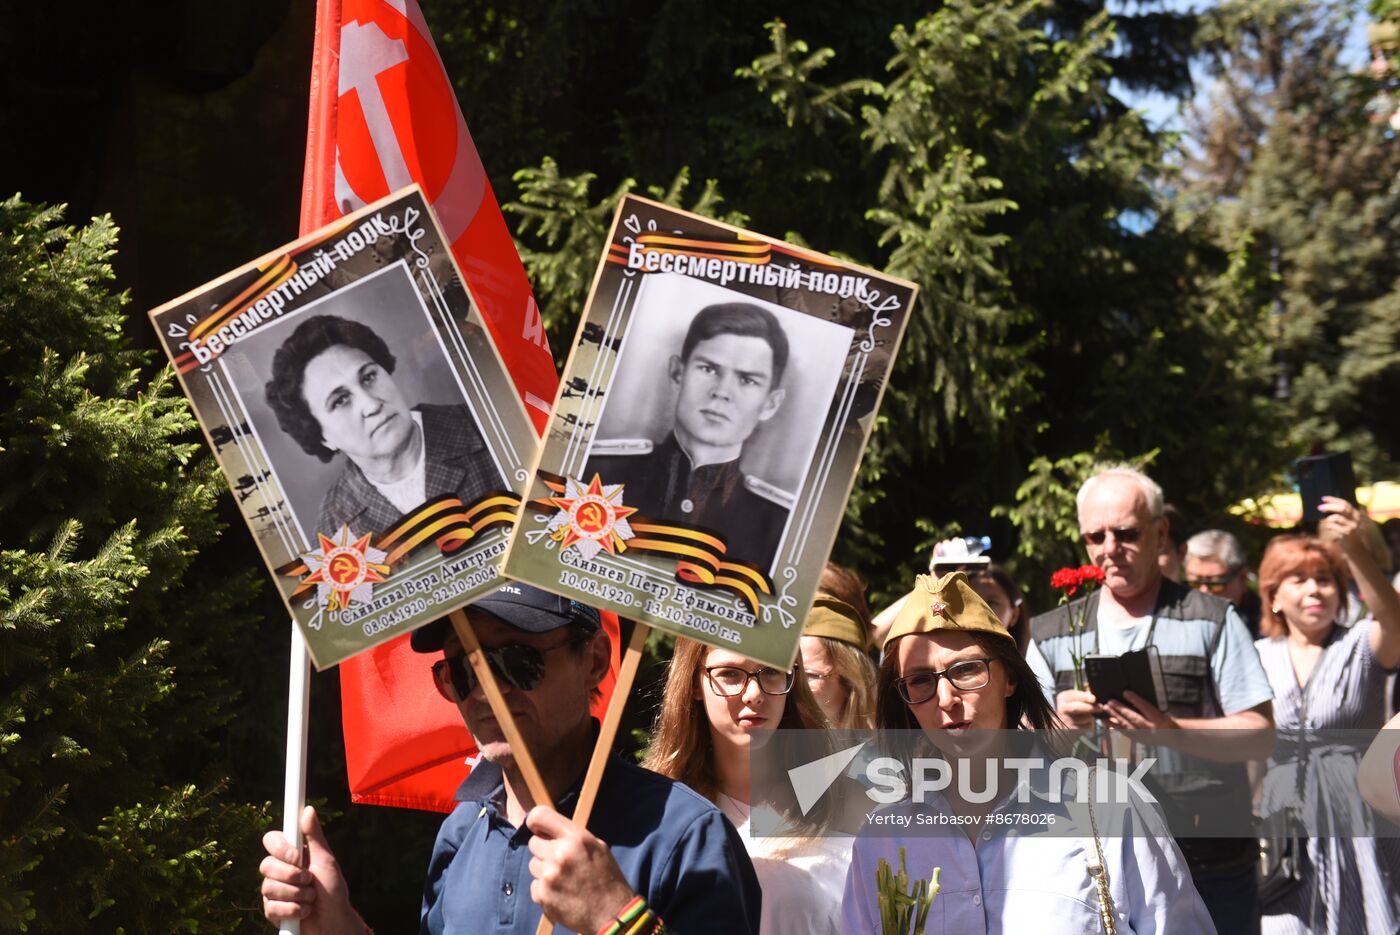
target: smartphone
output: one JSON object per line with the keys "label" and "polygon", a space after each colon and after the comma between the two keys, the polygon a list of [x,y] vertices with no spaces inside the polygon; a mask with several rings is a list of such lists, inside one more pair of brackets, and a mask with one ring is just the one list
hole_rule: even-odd
{"label": "smartphone", "polygon": [[1302,506],[1302,521],[1307,522],[1318,522],[1324,515],[1318,508],[1324,495],[1344,499],[1356,505],[1356,484],[1351,456],[1347,451],[1301,458],[1294,463]]}

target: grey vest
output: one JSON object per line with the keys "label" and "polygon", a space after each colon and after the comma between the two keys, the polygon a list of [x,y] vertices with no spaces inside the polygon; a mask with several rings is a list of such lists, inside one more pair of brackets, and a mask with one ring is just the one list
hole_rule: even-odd
{"label": "grey vest", "polygon": [[[1160,654],[1167,695],[1166,713],[1174,717],[1198,718],[1224,715],[1210,673],[1210,661],[1222,636],[1229,602],[1185,587],[1165,578],[1161,584],[1153,614],[1153,627],[1175,620],[1203,619],[1212,621],[1213,625],[1201,655]],[[1031,633],[1037,644],[1042,645],[1056,638],[1070,639],[1070,610],[1084,610],[1085,630],[1082,638],[1086,654],[1098,651],[1097,616],[1100,595],[1097,591],[1089,596],[1035,617],[1030,621]],[[1074,688],[1072,668],[1054,672],[1056,693]]]}
{"label": "grey vest", "polygon": [[[1164,711],[1175,718],[1210,718],[1224,715],[1211,674],[1211,660],[1222,637],[1230,602],[1163,579],[1153,613],[1152,637],[1158,625],[1170,626],[1173,620],[1207,620],[1213,622],[1200,655],[1160,654],[1167,697]],[[1236,813],[1247,816],[1250,805],[1248,779],[1244,764],[1218,764],[1210,778],[1188,775],[1165,777],[1162,785],[1148,781],[1175,827],[1200,826],[1196,816],[1208,802],[1224,803]],[[1249,865],[1257,855],[1257,841],[1252,838],[1206,838],[1186,837],[1177,839],[1192,873],[1231,872]],[[1071,639],[1070,610],[1085,612],[1084,654],[1098,651],[1098,591],[1088,596],[1031,619],[1031,633],[1038,646],[1057,639]],[[1074,688],[1073,668],[1054,671],[1056,692]]]}

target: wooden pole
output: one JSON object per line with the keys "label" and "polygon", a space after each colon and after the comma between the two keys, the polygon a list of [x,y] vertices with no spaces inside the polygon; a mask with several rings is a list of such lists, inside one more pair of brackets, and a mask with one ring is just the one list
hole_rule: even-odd
{"label": "wooden pole", "polygon": [[[614,687],[586,773],[572,817],[573,823],[586,828],[595,802],[605,768],[612,751],[613,742],[632,687],[646,641],[651,629],[647,624],[634,622]],[[547,935],[554,923],[542,916],[535,935]]]}
{"label": "wooden pole", "polygon": [[[293,621],[291,631],[283,809],[283,833],[293,847],[300,848],[304,845],[300,824],[300,816],[305,806],[305,785],[307,754],[310,662],[304,637],[299,627]],[[279,935],[300,935],[299,920],[288,920],[279,925]]]}
{"label": "wooden pole", "polygon": [[637,622],[633,626],[620,666],[618,675],[600,731],[571,820],[586,828],[594,804],[606,764],[612,752],[613,744],[635,677],[646,641],[651,629],[648,625]]}

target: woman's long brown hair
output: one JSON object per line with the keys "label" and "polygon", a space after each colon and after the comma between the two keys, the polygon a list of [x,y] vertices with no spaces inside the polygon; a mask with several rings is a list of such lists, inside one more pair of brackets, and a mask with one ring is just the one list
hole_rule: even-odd
{"label": "woman's long brown hair", "polygon": [[[700,684],[703,662],[711,647],[685,638],[677,638],[662,702],[653,730],[653,737],[643,765],[648,769],[686,784],[711,801],[717,801],[718,793],[710,728],[702,702],[695,698],[696,687],[709,690]],[[826,729],[827,723],[808,685],[802,668],[799,664],[778,725],[780,729]]]}

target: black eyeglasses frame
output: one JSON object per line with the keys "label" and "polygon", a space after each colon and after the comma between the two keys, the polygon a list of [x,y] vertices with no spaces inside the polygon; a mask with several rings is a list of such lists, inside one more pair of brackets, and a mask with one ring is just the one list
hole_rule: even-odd
{"label": "black eyeglasses frame", "polygon": [[[717,666],[707,666],[703,668],[713,693],[720,697],[738,697],[744,694],[750,681],[754,681],[758,686],[761,693],[775,696],[788,694],[795,683],[795,669],[787,669],[785,687],[780,691],[770,691],[763,686],[761,675],[768,672],[782,672],[768,665],[755,670],[746,670],[739,666],[729,665],[719,665]],[[722,690],[713,673],[719,670],[737,670],[745,673],[745,679],[736,692],[728,693]]]}
{"label": "black eyeglasses frame", "polygon": [[[930,670],[922,671],[897,679],[893,683],[900,696],[906,704],[913,705],[922,704],[936,697],[940,679],[947,678],[957,691],[964,692],[980,691],[990,683],[991,673],[990,663],[995,660],[991,657],[983,657],[960,660],[943,670],[934,671]],[[977,663],[983,664],[985,677],[981,683],[974,687],[962,687],[948,677],[948,673],[962,666]],[[927,695],[916,700],[909,692],[908,683],[915,679],[922,678],[933,675],[932,689]]]}

